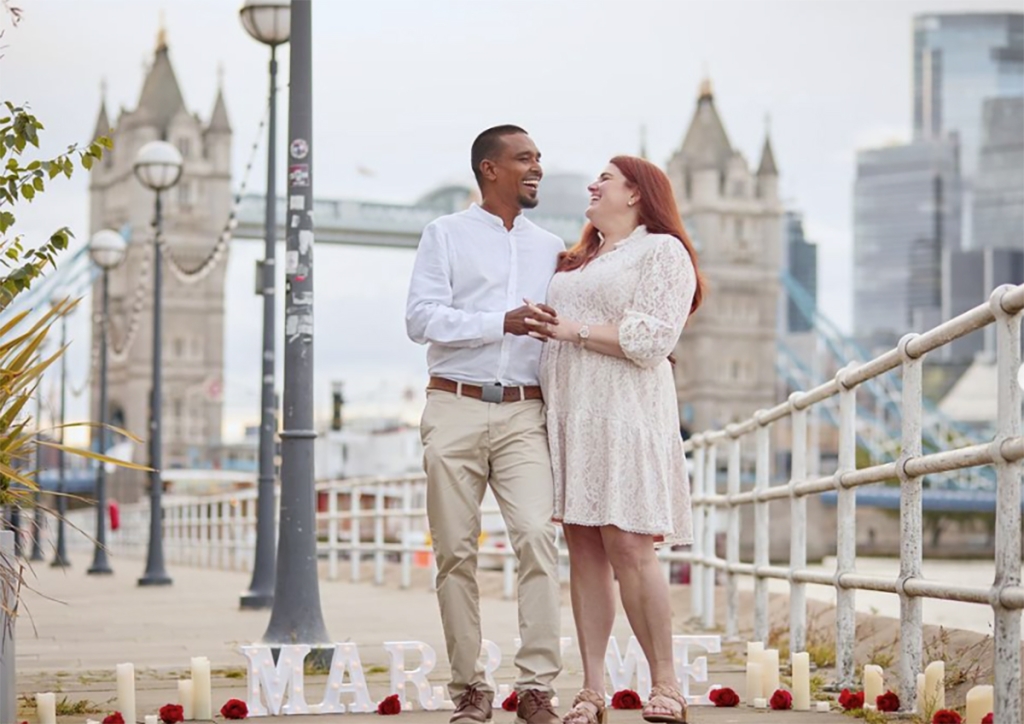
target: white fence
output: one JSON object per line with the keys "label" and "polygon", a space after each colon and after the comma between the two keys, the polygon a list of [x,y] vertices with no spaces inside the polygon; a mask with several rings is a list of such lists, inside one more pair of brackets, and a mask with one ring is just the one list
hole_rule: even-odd
{"label": "white fence", "polygon": [[[907,334],[896,349],[866,363],[841,369],[834,379],[723,430],[701,433],[686,443],[696,469],[692,477],[695,541],[690,551],[660,551],[667,575],[671,562],[689,561],[693,613],[708,627],[714,626],[716,573],[723,572],[726,591],[725,636],[736,636],[739,618],[738,576],[754,577],[754,639],[765,641],[768,635],[768,580],[788,580],[790,597],[790,650],[803,651],[807,630],[806,583],[835,587],[837,598],[837,681],[842,687],[854,685],[855,593],[859,588],[899,595],[901,610],[899,697],[905,703],[916,701],[916,680],[922,666],[922,598],[934,598],[992,606],[995,620],[995,715],[1000,724],[1021,724],[1021,611],[1024,606],[1024,589],[1021,585],[1021,486],[1024,451],[1018,371],[1021,365],[1021,327],[1024,287],[1002,286],[982,305],[923,334]],[[374,581],[382,582],[388,557],[400,561],[401,585],[409,587],[415,562],[432,558],[425,536],[424,481],[421,475],[403,478],[341,481],[317,485],[324,510],[317,515],[319,546],[330,580],[344,576],[340,565],[347,559],[349,580],[361,581],[364,558],[372,559]],[[922,482],[925,475],[993,464],[997,472],[995,579],[989,588],[976,588],[922,578]],[[922,454],[922,360],[927,353],[988,324],[996,326],[998,395],[997,433],[989,443]],[[198,498],[165,497],[164,533],[169,562],[250,570],[255,542],[255,490]],[[895,580],[856,573],[856,488],[896,478],[900,481],[901,573]],[[902,438],[898,460],[856,469],[856,395],[859,386],[898,368],[902,371]],[[836,571],[825,573],[808,569],[806,496],[836,490],[838,498]],[[839,465],[834,475],[808,477],[808,414],[818,405],[839,396]],[[789,566],[769,565],[769,501],[790,500],[791,536]],[[144,550],[148,534],[148,511],[145,506],[122,511],[122,529],[110,536],[113,548]],[[779,424],[789,425],[792,450],[791,478],[783,485],[770,486],[772,431]],[[485,540],[480,552],[501,562],[506,596],[513,596],[516,562],[509,547]],[[755,522],[753,563],[740,561],[740,510],[752,504]],[[754,447],[755,488],[740,492],[745,443]],[[717,515],[726,515],[726,559],[716,556]],[[719,480],[718,451],[727,458],[725,480]]]}

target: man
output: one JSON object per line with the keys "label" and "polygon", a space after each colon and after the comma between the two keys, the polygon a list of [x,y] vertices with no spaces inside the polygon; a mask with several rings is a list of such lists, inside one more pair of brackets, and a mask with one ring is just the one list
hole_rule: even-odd
{"label": "man", "polygon": [[[517,560],[521,647],[516,656],[519,724],[558,724],[560,720],[551,705],[552,682],[560,670],[560,592],[553,522],[553,488],[543,403],[538,381],[541,342],[529,336],[527,300],[543,300],[564,242],[526,219],[522,209],[535,207],[541,177],[540,152],[525,130],[508,124],[483,131],[472,144],[471,163],[483,199],[480,204],[433,221],[423,231],[412,275],[406,313],[407,332],[414,342],[428,344],[429,383],[421,427],[427,483],[427,510],[437,567],[437,591],[452,677],[448,690],[457,705],[451,723],[479,724],[491,721],[493,692],[478,661],[481,651],[479,596],[476,574],[482,499],[489,483],[500,507]],[[554,311],[544,306],[542,319],[555,323]]]}

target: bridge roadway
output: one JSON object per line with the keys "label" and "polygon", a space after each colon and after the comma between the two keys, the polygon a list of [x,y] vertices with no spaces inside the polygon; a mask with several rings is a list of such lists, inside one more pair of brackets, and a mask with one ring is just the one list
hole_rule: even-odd
{"label": "bridge roadway", "polygon": [[[437,206],[423,206],[361,201],[350,199],[315,199],[313,205],[316,239],[317,243],[385,247],[416,248],[423,229],[430,221],[454,209]],[[258,194],[247,194],[240,199],[237,215],[238,225],[234,233],[234,237],[260,239],[264,237],[265,198]],[[585,220],[581,217],[549,216],[542,213],[528,212],[531,219],[546,229],[562,237],[568,245],[577,242]],[[278,239],[285,239],[286,199],[280,196],[277,201]]]}
{"label": "bridge roadway", "polygon": [[[170,571],[175,583],[169,587],[138,588],[135,581],[142,568],[140,560],[115,556],[112,562],[116,572],[112,577],[92,577],[84,574],[90,559],[76,551],[66,572],[43,564],[27,572],[23,611],[17,622],[19,721],[37,722],[34,707],[25,706],[25,697],[41,691],[57,691],[57,700],[94,703],[96,712],[58,717],[60,724],[84,724],[86,718],[101,719],[116,707],[115,664],[131,661],[136,669],[138,719],[177,699],[177,678],[188,678],[190,656],[208,656],[213,670],[213,703],[215,713],[229,697],[245,698],[244,661],[237,647],[258,640],[266,628],[269,611],[238,611],[238,596],[249,584],[249,573],[174,566]],[[333,640],[357,642],[372,699],[378,701],[389,692],[388,659],[381,645],[385,641],[420,640],[436,648],[439,664],[430,678],[433,685],[446,682],[448,672],[435,596],[426,589],[426,570],[419,570],[413,589],[398,590],[395,575],[384,586],[321,581],[321,598],[328,632]],[[482,606],[484,635],[503,648],[503,661],[495,676],[498,685],[511,684],[515,676],[510,654],[516,634],[516,602],[500,599],[500,573],[482,572]],[[718,724],[771,721],[780,724],[840,721],[838,714],[757,711],[743,706],[734,709],[692,708],[691,722]],[[744,693],[743,644],[733,642],[709,658],[710,680]],[[566,656],[564,671],[556,683],[562,697],[561,712],[583,679],[578,654],[573,645]],[[423,724],[446,724],[449,712],[403,711],[401,721]],[[675,587],[676,632],[686,633],[688,588]],[[380,722],[376,714],[319,715],[319,721],[352,724]],[[320,700],[325,677],[306,676],[306,700],[312,704]],[[641,722],[638,711],[612,711],[611,723]],[[562,611],[563,636],[574,633],[567,591]],[[628,637],[628,626],[620,612],[614,631],[622,646]],[[495,724],[512,724],[515,716],[497,709]],[[706,685],[693,683],[692,693],[704,692]]]}

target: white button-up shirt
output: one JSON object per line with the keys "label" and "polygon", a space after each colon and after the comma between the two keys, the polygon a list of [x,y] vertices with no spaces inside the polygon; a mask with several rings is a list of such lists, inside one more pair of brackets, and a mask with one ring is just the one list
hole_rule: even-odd
{"label": "white button-up shirt", "polygon": [[427,356],[430,375],[473,384],[537,385],[542,342],[528,336],[504,334],[504,313],[523,305],[523,298],[536,302],[544,301],[557,261],[557,254],[566,248],[561,238],[537,226],[520,213],[509,231],[500,219],[475,204],[465,211],[436,219],[424,229],[415,260],[407,302],[406,321],[408,335],[415,343],[428,344]]}

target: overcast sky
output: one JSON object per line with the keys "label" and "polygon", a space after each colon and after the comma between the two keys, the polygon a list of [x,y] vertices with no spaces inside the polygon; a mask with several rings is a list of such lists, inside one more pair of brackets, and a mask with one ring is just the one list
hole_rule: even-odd
{"label": "overcast sky", "polygon": [[[539,0],[322,0],[313,4],[315,194],[408,202],[444,181],[469,181],[468,147],[476,132],[495,123],[514,122],[528,128],[544,154],[546,169],[596,174],[611,155],[638,150],[640,126],[646,125],[649,156],[662,165],[680,144],[695,108],[696,92],[705,69],[714,84],[715,101],[733,145],[756,165],[768,117],[786,206],[804,213],[807,235],[819,244],[819,299],[824,312],[847,330],[851,322],[852,194],[856,149],[910,138],[912,18],[915,13],[1021,9],[1021,2],[861,0],[682,0],[669,1]],[[25,12],[18,28],[7,30],[0,67],[1,97],[30,104],[45,125],[45,151],[57,152],[69,143],[87,140],[94,126],[104,79],[112,121],[120,108],[134,109],[163,11],[171,56],[188,108],[208,118],[223,66],[223,85],[234,134],[235,186],[240,180],[265,102],[267,51],[240,28],[235,0],[11,0]],[[327,415],[330,380],[343,379],[354,402],[390,404],[399,400],[405,387],[423,387],[425,352],[405,339],[402,311],[412,252],[319,247],[316,259],[316,393],[321,413]],[[240,241],[233,246],[228,272],[225,423],[230,437],[246,422],[258,422],[261,300],[252,295],[253,261],[261,255],[259,242]],[[53,184],[40,202],[20,211],[19,228],[32,241],[67,223],[84,239],[88,229],[87,176],[67,182]],[[72,381],[86,375],[88,319],[80,312],[73,328]],[[264,186],[263,146],[247,186],[258,193]],[[280,108],[280,169],[287,137],[286,93]],[[289,77],[286,50],[280,68],[282,83]]]}

